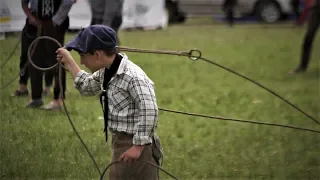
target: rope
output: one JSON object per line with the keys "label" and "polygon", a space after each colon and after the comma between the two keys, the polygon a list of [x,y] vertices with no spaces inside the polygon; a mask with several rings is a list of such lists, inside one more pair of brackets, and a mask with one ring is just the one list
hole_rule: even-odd
{"label": "rope", "polygon": [[8,82],[10,83],[8,83],[2,87],[1,86],[0,91],[4,90],[5,89],[11,85],[14,83],[12,82],[14,82],[18,79],[19,75],[20,74],[16,75],[11,81]]}
{"label": "rope", "polygon": [[315,122],[320,125],[320,122],[310,115],[299,108],[295,105],[289,101],[287,100],[283,97],[279,95],[275,92],[264,86],[256,81],[249,78],[228,68],[223,66],[219,64],[209,60],[205,58],[200,57],[199,59],[203,60],[204,61],[217,66],[232,73],[245,79],[258,86],[267,91],[276,97],[280,99],[292,107],[306,116]]}
{"label": "rope", "polygon": [[[57,66],[58,66],[59,70],[59,84],[61,91],[60,97],[64,97],[63,96],[62,88],[63,90],[62,81],[62,68],[63,68],[62,64],[58,62],[54,65],[50,67],[46,68],[41,68],[37,66],[32,62],[31,55],[31,48],[34,54],[34,48],[33,48],[40,39],[46,39],[51,40],[56,43],[59,47],[63,47],[58,41],[53,38],[46,36],[42,36],[35,39],[29,47],[28,50],[28,59],[30,64],[35,68],[39,70],[44,71],[50,70]],[[296,127],[291,126],[274,124],[261,122],[256,122],[244,120],[235,119],[231,118],[227,118],[212,116],[197,114],[178,111],[171,110],[167,109],[159,108],[160,110],[168,112],[188,115],[209,118],[213,118],[223,120],[227,120],[241,122],[258,124],[262,125],[266,125],[283,127],[313,132],[320,133],[320,131],[318,131]],[[120,47],[116,47],[124,51],[138,52],[147,53],[170,54],[174,55],[187,56],[192,60],[205,59],[201,57],[201,52],[197,50],[192,50],[189,52],[176,52],[170,51],[148,50],[143,50],[134,48]],[[105,173],[109,167],[118,162],[118,161],[113,162],[108,165],[102,174],[94,158],[86,145],[79,134],[74,125],[72,121],[70,116],[63,98],[62,99],[63,105],[65,112],[72,127],[75,133],[88,153],[101,177],[99,178],[103,179]],[[153,166],[158,168],[173,178],[177,180],[178,179],[160,167],[149,162],[145,161],[140,162],[147,163]],[[195,55],[196,52],[199,55]],[[220,64],[219,67],[223,67]]]}
{"label": "rope", "polygon": [[232,118],[221,117],[217,116],[213,116],[201,114],[192,113],[180,111],[172,110],[163,108],[159,108],[159,110],[172,113],[187,115],[191,116],[207,118],[214,119],[230,121],[240,122],[247,123],[263,125],[271,126],[275,126],[285,128],[295,129],[298,130],[307,131],[315,133],[319,133],[320,135],[320,131],[304,128],[302,128],[294,126],[286,125],[271,123],[261,122],[245,120],[238,119]]}
{"label": "rope", "polygon": [[[28,49],[28,60],[27,62],[20,71],[20,74],[16,75],[9,83],[4,86],[0,88],[0,92],[1,91],[5,89],[15,82],[19,77],[19,76],[23,76],[28,66],[28,63],[33,61],[29,61],[30,58],[31,60],[31,53],[33,56],[35,49],[36,48],[31,47],[30,48],[31,44]],[[2,65],[0,68],[1,69],[11,58],[18,47],[21,41],[21,38],[17,43],[14,49],[6,61]],[[35,35],[39,37],[41,34],[41,25],[37,26],[37,35]],[[37,45],[37,41],[32,41],[36,43],[32,44],[32,45],[36,46]],[[33,36],[31,37],[27,32],[26,34],[27,36],[33,38]]]}
{"label": "rope", "polygon": [[[164,169],[159,166],[147,161],[141,160],[136,160],[139,162],[145,163],[152,166],[157,168],[159,169],[171,177],[176,180],[178,180],[178,178],[177,178],[173,175]],[[104,170],[101,176],[100,175],[100,180],[103,180],[105,174],[108,169],[113,165],[117,163],[122,163],[119,161],[115,161],[113,162],[112,162],[109,164],[108,165]]]}
{"label": "rope", "polygon": [[202,55],[201,51],[197,50],[194,49],[188,52],[184,51],[181,52],[177,51],[172,51],[154,50],[150,50],[133,48],[123,47],[118,46],[117,48],[120,50],[124,51],[133,52],[145,53],[164,54],[173,55],[186,56],[190,59],[194,61],[199,60],[199,59],[219,67],[240,77],[245,79],[258,86],[267,91],[284,102],[292,107],[312,120],[316,123],[320,125],[320,122],[315,118],[310,115],[292,103],[268,88],[264,86],[256,81],[243,75],[228,68],[212,61],[202,57]]}
{"label": "rope", "polygon": [[[7,59],[0,67],[1,70],[10,59],[11,59],[15,52],[18,48],[22,40],[22,38],[21,38],[17,41],[16,45],[15,45],[13,50],[10,54]],[[38,26],[37,29],[38,29],[37,33],[38,34],[33,36],[29,34],[27,30],[24,32],[23,30],[22,35],[22,37],[24,33],[28,38],[34,38],[41,35],[40,34],[41,31],[39,31],[41,28],[41,26]],[[24,69],[27,67],[25,65],[24,68],[21,69]],[[29,26],[24,27],[26,28]]]}
{"label": "rope", "polygon": [[190,58],[188,59],[194,60],[194,61],[199,59],[200,57],[201,59],[201,51],[195,49],[188,51],[190,52],[184,51],[175,51],[159,50],[155,50],[143,49],[133,48],[117,46],[116,48],[121,51],[134,52],[144,53],[159,54],[173,55],[182,56],[186,56]]}
{"label": "rope", "polygon": [[[54,68],[58,65],[59,71],[59,80],[60,92],[60,96],[63,97],[63,93],[62,88],[63,90],[62,79],[62,74],[61,76],[63,66],[62,65],[62,64],[58,62],[54,65],[50,67],[46,68],[41,68],[35,65],[32,61],[30,52],[32,47],[41,39],[46,39],[51,40],[56,43],[59,47],[62,47],[62,45],[56,40],[55,39],[48,36],[42,36],[37,38],[31,43],[31,44],[28,49],[28,59],[30,64],[35,68],[42,71],[46,71],[50,70]],[[93,156],[84,142],[79,134],[72,121],[66,106],[64,99],[62,98],[63,105],[65,112],[72,127],[76,135],[79,139],[82,144],[92,160],[99,174],[100,176],[101,174],[101,172]],[[33,50],[35,49],[34,47]]]}
{"label": "rope", "polygon": [[[315,118],[310,115],[286,99],[270,89],[264,86],[256,81],[241,74],[219,64],[205,58],[201,57],[201,51],[195,49],[188,52],[184,51],[175,51],[155,50],[141,49],[117,46],[117,49],[121,51],[134,52],[144,53],[163,54],[171,55],[186,56],[190,58],[190,59],[194,61],[199,59],[219,67],[240,77],[245,79],[258,86],[267,91],[273,95],[286,103],[318,124],[320,124],[320,122]],[[41,68],[37,66],[31,61],[29,61],[34,67],[40,70],[45,71],[52,69],[58,65],[58,63],[57,63],[51,67],[47,68]],[[53,41],[58,44],[61,44],[56,40],[48,36],[43,36],[38,38],[38,40],[43,39],[49,39]],[[33,41],[29,47],[28,50],[28,58],[31,59],[30,49],[32,48],[37,41]],[[13,81],[10,82],[10,83],[3,88],[0,89],[1,90],[2,90],[9,86]]]}
{"label": "rope", "polygon": [[20,46],[21,38],[16,44],[13,51],[12,51],[6,60],[7,61],[3,61],[5,62],[1,64],[0,68],[1,70],[10,59],[11,59],[15,52],[18,48],[19,44]]}
{"label": "rope", "polygon": [[[22,67],[19,74],[17,74],[14,78],[13,77],[11,81],[2,87],[1,86],[0,91],[4,90],[5,89],[15,82],[20,76],[23,76],[28,66],[29,62],[28,60],[27,62],[23,67],[23,69]],[[33,54],[35,50],[35,48],[33,48],[31,53],[33,56]],[[36,44],[35,45],[36,47]]]}
{"label": "rope", "polygon": [[43,68],[39,67],[32,62],[31,51],[32,47],[34,50],[36,48],[33,48],[34,45],[35,47],[35,45],[39,40],[44,39],[50,40],[57,44],[58,45],[60,46],[58,47],[62,47],[62,45],[55,39],[51,37],[47,36],[41,36],[37,38],[30,44],[30,46],[28,48],[28,60],[29,60],[28,62],[35,68],[42,71],[48,71],[54,69],[57,65],[58,67],[59,62],[58,62],[52,66],[47,68]]}

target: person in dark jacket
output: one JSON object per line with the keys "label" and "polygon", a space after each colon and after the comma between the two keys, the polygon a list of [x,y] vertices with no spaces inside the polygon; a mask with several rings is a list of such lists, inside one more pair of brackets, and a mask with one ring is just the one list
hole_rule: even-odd
{"label": "person in dark jacket", "polygon": [[[69,21],[68,14],[75,0],[21,0],[23,9],[29,20],[33,23],[37,25],[37,32],[38,36],[49,36],[55,39],[62,44],[64,44],[64,38],[65,34],[69,27]],[[50,66],[56,63],[56,57],[55,50],[59,47],[54,42],[47,40],[39,40],[35,47],[35,53],[31,56],[33,63],[40,67],[45,67]],[[43,105],[42,95],[43,89],[42,85],[43,77],[43,71],[37,69],[31,65],[28,66],[31,83],[31,101],[27,105],[28,108],[37,108]],[[57,109],[62,107],[62,98],[65,98],[66,76],[65,69],[62,69],[61,77],[63,89],[60,89],[60,80],[58,71],[58,67],[51,71],[53,72],[55,81],[54,86],[54,100],[44,107],[49,110],[53,109]],[[59,95],[62,90],[62,96]],[[28,6],[30,2],[30,7]]]}
{"label": "person in dark jacket", "polygon": [[[37,36],[37,25],[38,21],[36,18],[34,12],[32,16],[28,17],[27,16],[26,22],[21,34],[21,48],[20,63],[19,65],[20,69],[19,88],[14,92],[12,96],[28,96],[29,94],[28,88],[27,88],[29,76],[28,67],[27,62],[28,64],[28,57],[27,52],[30,45],[36,38]],[[48,95],[50,91],[50,89],[53,83],[53,72],[49,71],[45,73],[45,86],[44,95]]]}

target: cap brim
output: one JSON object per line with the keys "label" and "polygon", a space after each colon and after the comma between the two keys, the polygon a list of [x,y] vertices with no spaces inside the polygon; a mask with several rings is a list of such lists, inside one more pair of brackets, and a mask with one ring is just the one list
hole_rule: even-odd
{"label": "cap brim", "polygon": [[85,50],[81,49],[79,42],[78,42],[79,40],[76,36],[75,38],[69,41],[65,46],[65,47],[68,51],[75,50],[75,51],[83,53],[83,51]]}

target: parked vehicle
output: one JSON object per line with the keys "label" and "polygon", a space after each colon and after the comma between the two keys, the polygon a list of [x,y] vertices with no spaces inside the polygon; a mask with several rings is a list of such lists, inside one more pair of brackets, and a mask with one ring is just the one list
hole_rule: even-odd
{"label": "parked vehicle", "polygon": [[[236,8],[236,16],[243,16],[245,15],[254,16],[265,22],[272,23],[276,22],[282,19],[288,15],[292,13],[291,0],[238,0]],[[166,0],[166,5],[169,15],[169,21],[175,21],[176,16],[174,12],[179,12],[183,13],[185,17],[194,16],[213,16],[219,14],[219,15],[223,14],[222,7],[224,0]]]}
{"label": "parked vehicle", "polygon": [[257,17],[261,20],[265,22],[271,23],[276,22],[282,19],[288,15],[292,13],[291,0],[238,0],[239,2],[238,9],[236,10],[240,12],[239,13],[252,15]]}

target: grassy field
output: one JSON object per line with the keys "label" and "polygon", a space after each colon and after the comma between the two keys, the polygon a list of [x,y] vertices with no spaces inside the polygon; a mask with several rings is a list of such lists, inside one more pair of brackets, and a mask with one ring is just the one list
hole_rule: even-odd
{"label": "grassy field", "polygon": [[[320,134],[289,129],[193,117],[164,112],[160,112],[159,125],[157,132],[161,139],[165,155],[164,168],[181,180],[242,179],[320,179]],[[135,32],[120,32],[121,43],[125,46],[140,48],[178,50],[188,50],[195,48],[201,50],[203,56],[252,78],[280,94],[317,119],[320,119],[319,79],[320,35],[316,38],[310,67],[305,74],[288,76],[287,72],[295,68],[299,61],[300,49],[305,29],[301,28],[287,28],[279,26],[240,25],[232,28],[221,25],[199,25],[195,23],[190,25],[174,25],[163,31]],[[127,53],[133,62],[141,66],[155,83],[159,107],[190,112],[290,125],[319,130],[320,126],[275,97],[251,83],[203,61],[191,61],[184,57],[149,54]],[[35,110],[24,108],[30,98],[17,98],[9,96],[18,86],[17,79],[13,84],[0,92],[1,125],[0,130],[0,179],[98,179],[99,175],[87,153],[73,131],[64,112],[47,112],[39,109]],[[103,114],[97,97],[83,97],[73,88],[73,84],[69,75],[66,104],[74,124],[95,158],[101,170],[107,166],[110,160],[110,142],[106,143],[103,132],[103,122],[98,118]],[[13,80],[18,71],[19,59],[19,50],[15,55],[1,70],[1,88]],[[1,65],[12,50],[19,37],[11,36],[1,42]],[[171,179],[166,175],[161,173],[161,179]],[[71,33],[67,35],[68,40],[75,34]],[[51,100],[51,96],[45,98],[46,103]]]}

